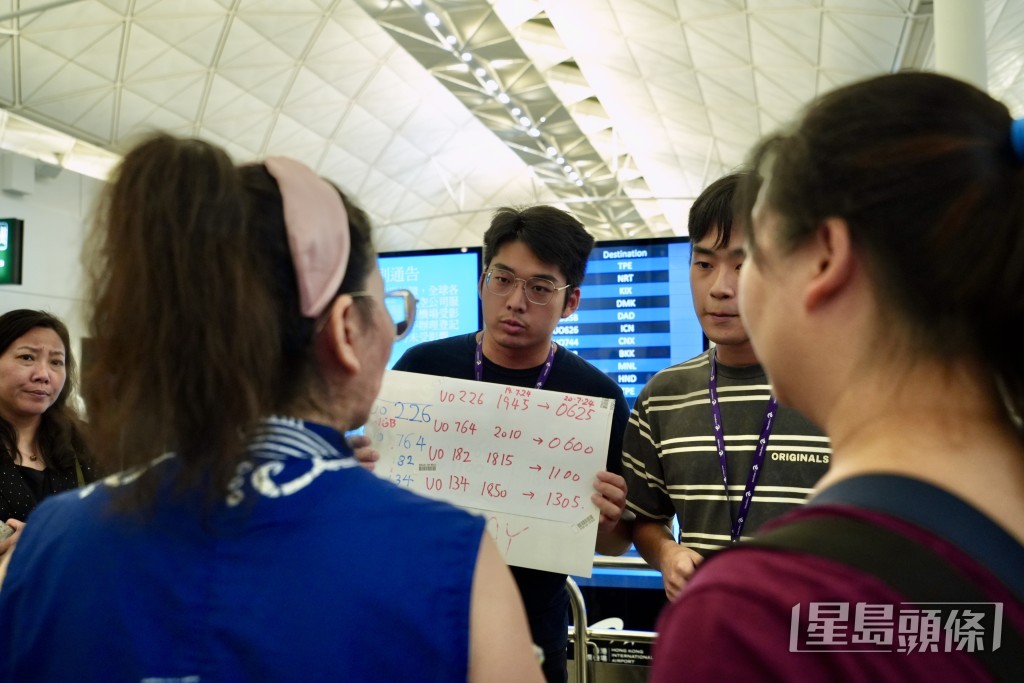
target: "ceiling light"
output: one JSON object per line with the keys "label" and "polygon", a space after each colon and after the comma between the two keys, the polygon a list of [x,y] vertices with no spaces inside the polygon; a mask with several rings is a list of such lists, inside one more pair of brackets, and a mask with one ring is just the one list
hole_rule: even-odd
{"label": "ceiling light", "polygon": [[510,110],[510,112],[514,117],[518,117],[521,113],[521,109],[517,107],[515,107]]}
{"label": "ceiling light", "polygon": [[527,126],[531,125],[531,121],[528,117],[524,116],[523,116],[519,118],[520,125]]}
{"label": "ceiling light", "polygon": [[508,104],[510,101],[510,97],[505,93],[500,93],[497,98],[500,102],[504,104]]}
{"label": "ceiling light", "polygon": [[548,147],[547,147],[546,151],[549,156],[554,156],[557,152],[556,148],[550,146]]}
{"label": "ceiling light", "polygon": [[487,73],[485,69],[481,67],[479,67],[474,71],[475,75],[479,78],[484,78],[487,74]]}
{"label": "ceiling light", "polygon": [[461,58],[464,62],[468,62],[472,60],[472,56],[469,52],[465,52],[461,54]]}
{"label": "ceiling light", "polygon": [[457,38],[453,35],[448,35],[446,38],[446,42],[450,45],[455,45],[457,41]]}
{"label": "ceiling light", "polygon": [[432,27],[436,27],[441,24],[441,20],[436,14],[432,12],[428,12],[424,17],[427,24]]}
{"label": "ceiling light", "polygon": [[528,134],[532,137],[539,137],[540,135],[540,130],[534,127],[528,130]]}

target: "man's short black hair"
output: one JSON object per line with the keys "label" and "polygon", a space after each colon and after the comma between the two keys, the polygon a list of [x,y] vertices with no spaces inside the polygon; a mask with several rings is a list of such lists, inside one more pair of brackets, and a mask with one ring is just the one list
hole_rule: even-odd
{"label": "man's short black hair", "polygon": [[719,248],[729,243],[734,219],[733,205],[738,185],[751,173],[745,169],[722,177],[713,182],[700,194],[690,210],[688,220],[688,233],[692,243],[703,240],[712,230],[716,231],[718,237],[713,248]]}
{"label": "man's short black hair", "polygon": [[489,267],[494,256],[504,244],[515,241],[522,241],[540,261],[558,266],[571,286],[578,287],[584,278],[588,259],[596,240],[586,231],[582,223],[566,211],[547,205],[538,205],[529,207],[502,207],[495,212],[490,226],[484,235],[483,257],[485,270]]}

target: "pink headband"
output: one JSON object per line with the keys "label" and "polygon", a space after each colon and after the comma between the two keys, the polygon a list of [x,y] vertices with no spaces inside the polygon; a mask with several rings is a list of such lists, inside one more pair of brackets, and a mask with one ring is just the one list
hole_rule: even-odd
{"label": "pink headband", "polygon": [[267,169],[277,182],[282,198],[284,217],[289,247],[297,277],[302,315],[309,318],[318,317],[334,297],[344,277],[350,252],[350,235],[346,209],[338,191],[302,162],[286,157],[268,157],[264,162]]}

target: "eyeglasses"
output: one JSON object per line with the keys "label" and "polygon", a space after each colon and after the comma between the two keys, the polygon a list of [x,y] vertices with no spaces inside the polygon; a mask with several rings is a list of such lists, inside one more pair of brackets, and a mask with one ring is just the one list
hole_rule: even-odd
{"label": "eyeglasses", "polygon": [[[385,307],[394,322],[396,335],[395,342],[405,338],[410,332],[415,321],[417,300],[411,291],[406,289],[399,289],[386,292],[384,298]],[[350,297],[375,297],[373,293],[367,291],[347,292]]]}
{"label": "eyeglasses", "polygon": [[526,298],[531,302],[538,305],[547,305],[556,293],[570,287],[571,283],[560,287],[547,278],[533,277],[524,279],[516,277],[514,273],[503,269],[494,268],[487,271],[485,275],[485,284],[489,292],[499,296],[510,296],[516,288],[518,282],[522,282]]}

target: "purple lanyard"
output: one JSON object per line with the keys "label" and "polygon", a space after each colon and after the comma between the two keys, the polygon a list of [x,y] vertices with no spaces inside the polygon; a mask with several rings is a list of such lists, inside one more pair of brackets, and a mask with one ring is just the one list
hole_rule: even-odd
{"label": "purple lanyard", "polygon": [[[548,378],[552,367],[556,349],[556,345],[553,341],[545,363],[542,368],[535,385],[535,389],[541,389]],[[483,376],[482,334],[477,344],[475,353],[474,376],[476,381],[483,381]]]}
{"label": "purple lanyard", "polygon": [[[750,508],[753,493],[756,487],[765,456],[768,440],[772,431],[774,416],[779,404],[773,394],[769,398],[760,435],[754,455],[753,462],[746,484],[744,494],[740,504],[737,518],[732,522],[731,538],[734,543],[739,540]],[[729,501],[729,492],[726,451],[717,388],[716,354],[713,349],[710,355],[711,370],[708,386],[716,441],[727,505],[731,513],[731,505]]]}

